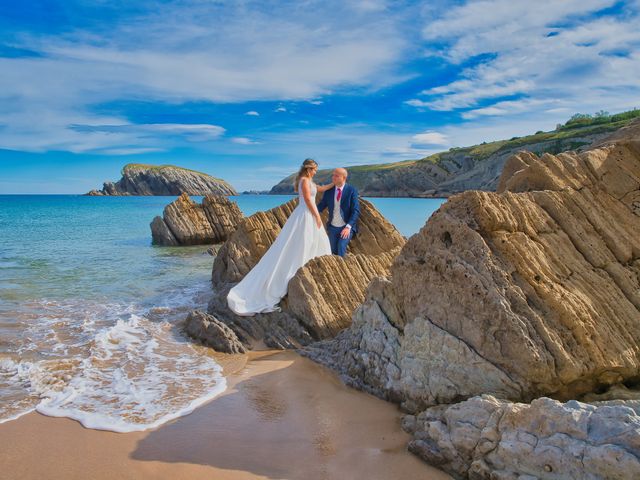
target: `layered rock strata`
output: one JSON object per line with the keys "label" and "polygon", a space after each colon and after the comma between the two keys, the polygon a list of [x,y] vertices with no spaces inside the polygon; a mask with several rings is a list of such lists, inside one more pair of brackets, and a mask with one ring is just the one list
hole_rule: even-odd
{"label": "layered rock strata", "polygon": [[[315,357],[343,371],[353,382],[388,398],[400,398],[411,411],[440,403],[449,403],[485,393],[516,400],[530,400],[543,394],[567,399],[640,374],[640,218],[635,207],[640,183],[640,156],[634,145],[627,142],[585,152],[538,156],[523,152],[511,158],[504,169],[509,181],[500,181],[500,193],[470,191],[453,197],[434,214],[422,230],[408,241],[392,267],[392,280],[371,285],[367,302],[355,313],[353,327],[330,343],[316,349]],[[384,342],[375,339],[385,330]]]}
{"label": "layered rock strata", "polygon": [[226,298],[228,291],[243,278],[259,260],[273,242],[299,200],[294,199],[278,207],[264,212],[259,212],[243,220],[230,238],[220,249],[213,264],[212,277],[214,294],[207,311],[231,327],[246,345],[264,344],[274,348],[296,348],[319,339],[329,338],[350,324],[353,309],[362,302],[367,284],[374,277],[386,275],[393,259],[406,240],[367,200],[361,199],[361,214],[359,222],[359,231],[350,242],[347,256],[343,258],[331,255],[315,258],[300,269],[289,283],[288,294],[281,303],[282,311],[248,317],[237,316],[228,309]]}
{"label": "layered rock strata", "polygon": [[460,478],[486,479],[549,478],[637,478],[640,438],[637,410],[623,408],[622,400],[593,407],[570,399],[588,399],[611,385],[610,393],[624,391],[619,384],[635,384],[640,375],[640,135],[636,127],[587,152],[540,156],[523,151],[508,159],[496,193],[472,191],[452,196],[404,246],[392,266],[390,278],[371,281],[364,303],[354,312],[352,325],[331,340],[318,342],[302,350],[305,354],[339,371],[347,383],[398,403],[415,416],[406,417],[407,428],[416,435],[411,450]]}
{"label": "layered rock strata", "polygon": [[104,182],[102,190],[92,190],[86,194],[94,196],[103,195],[153,195],[176,196],[185,193],[189,195],[202,196],[210,194],[225,195],[237,195],[236,191],[228,182],[201,172],[171,165],[126,164],[121,171],[122,177],[118,182]]}
{"label": "layered rock strata", "polygon": [[198,310],[194,310],[186,317],[182,326],[185,333],[191,337],[198,340],[218,352],[231,354],[246,353],[246,349],[239,340],[235,333],[226,325],[207,313]]}
{"label": "layered rock strata", "polygon": [[156,216],[150,224],[152,233],[152,243],[159,245],[182,245],[215,244],[222,243],[234,232],[237,225],[243,218],[243,214],[236,203],[221,195],[206,195],[201,205],[195,202],[184,192],[183,194],[164,208],[162,217]]}

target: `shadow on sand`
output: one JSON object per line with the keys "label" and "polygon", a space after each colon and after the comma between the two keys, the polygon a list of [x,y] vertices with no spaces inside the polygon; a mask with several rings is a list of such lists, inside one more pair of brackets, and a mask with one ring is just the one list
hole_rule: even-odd
{"label": "shadow on sand", "polygon": [[308,480],[319,478],[450,478],[444,474],[428,466],[406,451],[407,436],[399,427],[400,412],[395,406],[364,393],[353,390],[343,385],[334,373],[292,352],[282,352],[263,356],[248,363],[244,370],[230,377],[228,390],[222,395],[188,415],[155,429],[139,442],[131,458],[142,461],[183,462],[210,466],[231,471],[249,472],[262,477]]}

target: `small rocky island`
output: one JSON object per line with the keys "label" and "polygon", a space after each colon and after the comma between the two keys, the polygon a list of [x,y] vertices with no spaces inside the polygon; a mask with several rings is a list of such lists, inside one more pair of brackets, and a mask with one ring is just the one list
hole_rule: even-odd
{"label": "small rocky island", "polygon": [[155,165],[131,163],[124,166],[121,171],[122,178],[116,182],[104,182],[102,190],[92,190],[84,195],[97,196],[122,196],[127,195],[152,196],[171,196],[185,193],[189,195],[202,196],[209,194],[228,195],[237,195],[236,190],[226,181],[198,171],[171,165]]}

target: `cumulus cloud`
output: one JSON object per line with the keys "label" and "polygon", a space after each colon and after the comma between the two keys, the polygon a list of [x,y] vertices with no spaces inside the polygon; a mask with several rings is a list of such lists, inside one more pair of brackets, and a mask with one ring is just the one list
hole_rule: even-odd
{"label": "cumulus cloud", "polygon": [[448,145],[448,140],[447,136],[441,133],[433,131],[427,131],[415,135],[411,138],[412,144],[417,145]]}
{"label": "cumulus cloud", "polygon": [[251,116],[259,116],[260,114],[256,111],[248,111],[244,114],[246,115]]}

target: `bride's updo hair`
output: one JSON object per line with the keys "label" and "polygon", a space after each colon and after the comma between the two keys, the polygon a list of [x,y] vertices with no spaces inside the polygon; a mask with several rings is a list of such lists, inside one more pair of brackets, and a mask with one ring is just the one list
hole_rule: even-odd
{"label": "bride's updo hair", "polygon": [[295,179],[294,189],[297,193],[300,179],[304,176],[309,177],[311,176],[310,173],[313,169],[319,167],[316,161],[310,158],[306,158],[303,162],[301,167]]}

